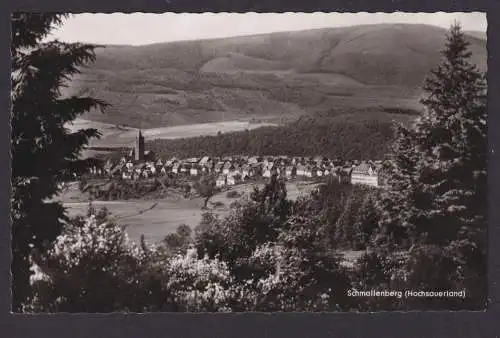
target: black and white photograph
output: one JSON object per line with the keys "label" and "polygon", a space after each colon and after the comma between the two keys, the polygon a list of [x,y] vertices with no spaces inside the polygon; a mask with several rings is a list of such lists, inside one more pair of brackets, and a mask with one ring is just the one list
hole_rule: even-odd
{"label": "black and white photograph", "polygon": [[484,311],[488,304],[487,215],[488,118],[487,113],[487,18],[482,12],[388,13],[292,13],[40,13],[18,12],[11,15],[11,249],[12,313],[285,312]]}

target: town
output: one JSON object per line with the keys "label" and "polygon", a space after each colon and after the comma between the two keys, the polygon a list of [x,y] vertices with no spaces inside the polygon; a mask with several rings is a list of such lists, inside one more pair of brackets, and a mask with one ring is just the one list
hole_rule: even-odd
{"label": "town", "polygon": [[361,184],[379,188],[382,184],[381,171],[384,161],[378,160],[358,161],[343,161],[339,159],[330,159],[322,156],[304,157],[278,156],[233,156],[217,157],[205,156],[201,158],[195,158],[179,159],[174,157],[167,159],[156,158],[154,152],[145,150],[145,138],[139,130],[133,147],[127,156],[123,156],[119,161],[108,160],[101,166],[94,166],[89,170],[92,177],[112,177],[127,180],[137,180],[165,176],[188,176],[197,177],[211,175],[216,177],[216,186],[220,188],[232,186],[252,179],[278,177],[286,180],[297,179],[314,179],[331,176],[336,178],[341,183]]}

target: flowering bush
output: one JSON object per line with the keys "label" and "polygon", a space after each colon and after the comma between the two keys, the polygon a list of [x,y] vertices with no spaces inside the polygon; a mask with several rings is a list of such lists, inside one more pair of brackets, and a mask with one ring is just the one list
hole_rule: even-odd
{"label": "flowering bush", "polygon": [[338,263],[336,257],[329,257],[307,252],[299,248],[288,247],[282,243],[268,243],[257,248],[248,260],[248,264],[261,269],[260,277],[248,280],[240,284],[238,294],[240,304],[245,304],[247,311],[336,311],[343,307],[348,281]]}
{"label": "flowering bush", "polygon": [[102,221],[92,215],[82,223],[76,222],[68,225],[49,251],[32,262],[32,274],[30,279],[35,295],[25,307],[24,311],[78,312],[143,311],[156,305],[151,290],[162,290],[154,285],[159,283],[150,277],[153,264],[143,264],[152,260],[152,252],[145,252],[142,248],[131,243],[121,227],[112,222]]}
{"label": "flowering bush", "polygon": [[230,288],[233,283],[231,274],[226,263],[221,261],[216,258],[210,259],[206,256],[200,259],[195,248],[191,248],[183,255],[177,255],[169,261],[165,268],[165,273],[168,277],[165,288],[171,290],[174,301],[180,311],[199,312],[230,311],[231,293]]}

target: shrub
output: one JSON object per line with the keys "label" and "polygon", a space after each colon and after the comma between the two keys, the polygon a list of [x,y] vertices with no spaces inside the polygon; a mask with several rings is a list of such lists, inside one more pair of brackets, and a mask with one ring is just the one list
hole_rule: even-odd
{"label": "shrub", "polygon": [[171,290],[174,302],[179,311],[196,312],[210,312],[231,311],[230,306],[232,295],[230,288],[233,283],[232,276],[226,263],[221,261],[216,258],[210,259],[206,256],[200,259],[195,248],[191,248],[183,255],[176,255],[165,267],[165,273],[169,277],[166,281],[165,288]]}
{"label": "shrub", "polygon": [[130,311],[139,312],[158,309],[168,305],[164,303],[166,298],[157,277],[151,278],[153,265],[151,259],[156,258],[130,242],[122,227],[101,218],[106,216],[102,214],[98,217],[91,215],[84,222],[70,223],[57,238],[52,248],[45,254],[32,262],[32,270],[31,283],[36,295],[25,306],[24,311],[71,312],[101,312]]}

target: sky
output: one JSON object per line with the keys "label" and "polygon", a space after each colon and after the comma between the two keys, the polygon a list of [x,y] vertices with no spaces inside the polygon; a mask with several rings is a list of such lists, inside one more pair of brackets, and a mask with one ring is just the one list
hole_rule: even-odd
{"label": "sky", "polygon": [[84,42],[98,44],[114,44],[141,45],[164,42],[203,39],[268,33],[272,32],[302,30],[320,28],[349,26],[364,24],[389,23],[413,23],[433,25],[448,28],[455,20],[460,22],[464,30],[470,30],[486,32],[487,26],[486,14],[477,12],[469,13],[446,13],[442,12],[432,13],[322,13],[204,13],[200,14],[188,13],[177,14],[173,13],[155,14],[147,13],[76,14],[67,19],[60,28],[54,30],[51,37],[67,42]]}

